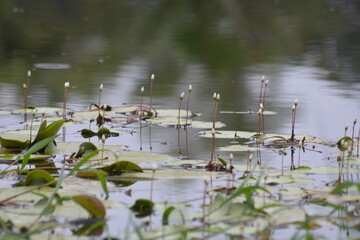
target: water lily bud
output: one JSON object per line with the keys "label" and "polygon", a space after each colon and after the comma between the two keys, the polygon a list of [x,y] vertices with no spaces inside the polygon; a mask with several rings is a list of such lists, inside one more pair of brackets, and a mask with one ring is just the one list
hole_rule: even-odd
{"label": "water lily bud", "polygon": [[158,169],[158,165],[155,163],[153,163],[152,166],[152,170],[154,170]]}
{"label": "water lily bud", "polygon": [[190,93],[192,90],[192,85],[190,83],[188,90]]}
{"label": "water lily bud", "polygon": [[232,165],[228,164],[226,166],[226,171],[229,172],[231,171],[231,166]]}
{"label": "water lily bud", "polygon": [[101,93],[103,90],[103,84],[100,84],[100,85],[99,89]]}
{"label": "water lily bud", "polygon": [[229,158],[230,161],[234,160],[233,159],[233,155],[234,154],[230,153]]}
{"label": "water lily bud", "polygon": [[144,87],[142,85],[141,90],[142,95],[144,92]]}
{"label": "water lily bud", "polygon": [[29,70],[27,74],[27,77],[30,78],[31,76],[31,71]]}
{"label": "water lily bud", "polygon": [[267,86],[269,82],[269,80],[266,80],[265,82],[265,86]]}
{"label": "water lily bud", "polygon": [[32,115],[33,116],[35,116],[37,112],[37,111],[36,107],[34,110],[33,108]]}
{"label": "water lily bud", "polygon": [[345,132],[346,130],[347,132],[349,125],[347,122],[344,127],[345,128]]}
{"label": "water lily bud", "polygon": [[211,132],[212,136],[215,136],[215,129],[213,127]]}
{"label": "water lily bud", "polygon": [[213,97],[213,101],[216,101],[217,97],[216,91],[215,93],[214,91]]}
{"label": "water lily bud", "polygon": [[263,75],[261,79],[262,84],[263,83],[265,79],[265,75]]}
{"label": "water lily bud", "polygon": [[263,110],[264,108],[263,103],[260,103],[260,109]]}
{"label": "water lily bud", "polygon": [[355,126],[357,122],[357,118],[355,118],[353,122],[353,123]]}
{"label": "water lily bud", "polygon": [[23,84],[23,88],[26,89],[27,87],[27,86],[24,82]]}
{"label": "water lily bud", "polygon": [[342,147],[344,150],[345,152],[347,150],[349,146],[348,147],[348,142],[344,142],[344,145],[343,143]]}
{"label": "water lily bud", "polygon": [[105,104],[104,104],[103,109],[105,112],[107,108],[107,104]]}
{"label": "water lily bud", "polygon": [[293,111],[295,111],[296,107],[295,103],[294,105],[293,103],[292,110]]}
{"label": "water lily bud", "polygon": [[217,94],[216,99],[218,102],[220,99],[220,94]]}
{"label": "water lily bud", "polygon": [[101,140],[104,145],[106,139],[105,134],[103,134]]}
{"label": "water lily bud", "polygon": [[182,92],[180,96],[180,100],[182,100],[184,97],[184,92]]}
{"label": "water lily bud", "polygon": [[65,82],[64,86],[65,88],[69,88],[70,86],[69,82]]}
{"label": "water lily bud", "polygon": [[298,104],[298,99],[295,99],[294,101],[294,105],[297,106]]}
{"label": "water lily bud", "polygon": [[262,110],[261,107],[258,111],[258,115],[261,115],[262,114]]}
{"label": "water lily bud", "polygon": [[209,178],[205,178],[204,181],[204,183],[206,186],[209,185],[210,181]]}
{"label": "water lily bud", "polygon": [[250,154],[248,158],[249,161],[251,162],[253,159],[253,154]]}
{"label": "water lily bud", "polygon": [[153,74],[152,73],[151,78],[152,81],[155,80],[155,75]]}

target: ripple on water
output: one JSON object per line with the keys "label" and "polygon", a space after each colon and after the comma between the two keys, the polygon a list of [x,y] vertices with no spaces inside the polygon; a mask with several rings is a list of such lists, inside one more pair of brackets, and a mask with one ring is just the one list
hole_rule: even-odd
{"label": "ripple on water", "polygon": [[72,67],[68,64],[64,63],[38,63],[34,64],[35,67],[39,69],[69,69]]}

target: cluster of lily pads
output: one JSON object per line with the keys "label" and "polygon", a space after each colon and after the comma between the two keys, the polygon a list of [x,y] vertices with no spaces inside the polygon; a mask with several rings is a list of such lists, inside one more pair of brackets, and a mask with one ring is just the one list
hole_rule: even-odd
{"label": "cluster of lily pads", "polygon": [[[277,113],[264,110],[267,81],[262,80],[257,129],[253,132],[218,130],[226,124],[216,121],[220,94],[213,94],[213,119],[209,122],[196,120],[200,115],[189,110],[191,84],[188,91],[187,109],[180,109],[184,94],[180,95],[179,109],[158,109],[152,104],[151,97],[149,103],[143,101],[144,89],[140,89],[141,101],[122,107],[112,107],[101,103],[102,84],[100,88],[98,104],[92,104],[86,111],[72,111],[66,108],[66,98],[69,86],[65,84],[64,108],[35,108],[27,106],[27,85],[25,99],[25,109],[2,109],[0,113],[15,119],[24,115],[24,129],[0,132],[1,151],[0,156],[0,176],[4,184],[0,189],[0,239],[41,239],[53,234],[72,236],[98,236],[115,239],[222,239],[226,236],[230,239],[289,239],[289,234],[294,239],[316,239],[323,236],[328,237],[335,232],[341,238],[347,234],[352,237],[359,233],[360,219],[360,185],[357,180],[360,173],[359,138],[356,134],[356,120],[348,137],[346,126],[344,135],[336,143],[304,135],[295,135],[294,130],[297,103],[292,109],[292,129],[289,135],[275,134],[265,134],[263,129],[264,115]],[[108,144],[119,136],[136,137],[142,142],[141,131],[152,125],[163,127],[174,127],[179,133],[179,129],[201,129],[198,138],[211,138],[212,144],[210,159],[197,160],[146,151],[127,151],[127,146]],[[183,202],[159,201],[155,194],[156,180],[195,179],[201,189],[196,189],[195,197]],[[334,155],[325,157],[330,160],[326,166],[312,167],[301,164],[301,154],[308,152],[320,155],[317,145],[334,151]],[[121,220],[131,222],[130,227],[114,235],[112,219],[116,219],[115,211],[127,212],[131,217]],[[131,194],[137,191],[135,182],[147,182],[148,197],[133,199]],[[261,161],[261,154],[271,155],[274,161],[281,162],[281,167],[271,167]],[[249,154],[246,160],[235,159],[232,153],[245,152]],[[119,187],[122,195],[131,198],[130,203],[111,196],[117,194]],[[216,147],[215,139],[229,139],[228,145]],[[326,181],[317,182],[320,175],[329,177]],[[231,153],[228,158],[219,157],[219,153]],[[227,114],[253,114],[248,112],[227,112]],[[80,141],[66,141],[66,138],[75,139]],[[288,158],[291,162],[289,166],[285,163]]]}

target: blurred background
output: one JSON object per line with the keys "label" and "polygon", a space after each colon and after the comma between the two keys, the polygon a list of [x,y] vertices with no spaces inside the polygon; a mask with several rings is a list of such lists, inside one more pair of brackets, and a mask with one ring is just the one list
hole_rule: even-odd
{"label": "blurred background", "polygon": [[[37,0],[33,1],[19,0],[0,1],[0,105],[23,102],[23,88],[28,70],[32,71],[30,91],[30,104],[38,106],[62,106],[64,82],[70,81],[69,107],[75,110],[84,110],[92,103],[97,102],[99,85],[104,83],[103,102],[115,106],[120,106],[125,102],[139,101],[141,85],[145,87],[145,96],[149,91],[149,81],[151,74],[155,74],[153,105],[159,108],[177,108],[180,93],[187,90],[189,83],[193,86],[191,110],[202,113],[202,120],[211,121],[212,92],[221,93],[219,111],[237,111],[258,110],[261,75],[265,75],[269,81],[265,109],[279,113],[265,118],[265,132],[290,133],[291,121],[291,108],[295,98],[299,98],[296,132],[334,140],[342,137],[344,125],[360,115],[360,2],[356,0],[306,0],[302,1],[290,0],[217,0],[213,1],[119,0]],[[257,116],[219,113],[218,119],[226,124],[228,130],[256,131]]]}

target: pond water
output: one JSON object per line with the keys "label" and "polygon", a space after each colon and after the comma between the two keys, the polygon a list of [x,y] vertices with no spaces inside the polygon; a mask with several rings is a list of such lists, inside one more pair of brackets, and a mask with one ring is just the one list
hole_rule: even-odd
{"label": "pond water", "polygon": [[[121,1],[117,0],[97,1],[92,0],[76,1],[58,1],[0,1],[0,105],[23,104],[23,83],[27,82],[27,72],[31,69],[32,75],[29,91],[29,104],[39,107],[63,107],[63,84],[69,81],[68,108],[75,111],[82,111],[98,101],[99,85],[103,83],[102,102],[115,107],[121,107],[125,103],[139,102],[141,98],[140,89],[145,88],[145,100],[148,101],[151,74],[155,74],[152,103],[156,109],[178,109],[180,92],[187,92],[190,83],[193,87],[189,109],[202,115],[193,119],[211,122],[213,109],[212,97],[214,92],[222,95],[218,105],[217,120],[227,125],[219,130],[248,131],[255,132],[258,125],[257,114],[237,114],[232,112],[259,111],[260,80],[263,75],[269,80],[264,109],[278,114],[264,116],[264,133],[291,134],[291,109],[295,98],[299,100],[296,118],[295,134],[309,135],[334,142],[344,136],[344,126],[347,122],[351,128],[353,120],[360,117],[360,3],[354,0],[290,1],[275,0],[237,1]],[[166,199],[172,203],[187,201],[201,197],[204,189],[203,177],[183,180],[155,180],[153,200],[158,203]],[[153,125],[151,129],[151,140],[152,152],[168,154],[178,159],[178,131],[174,128],[169,128]],[[188,128],[189,159],[208,161],[210,157],[212,140],[198,137],[200,129]],[[323,153],[308,151],[304,153],[304,165],[314,167],[328,164],[336,166],[336,161],[328,160],[337,149],[320,145],[315,148]],[[134,203],[134,199],[148,197],[150,181],[137,182],[132,187],[134,194],[132,198],[124,198],[123,190],[114,190],[109,199],[126,204]],[[121,129],[135,132],[110,139],[106,143],[126,145],[128,150],[140,150],[138,126],[136,122]],[[0,115],[0,131],[23,129],[21,116]],[[281,168],[281,156],[266,148],[262,153],[262,166]],[[127,217],[112,216],[109,225],[110,234],[117,235],[126,229],[127,224],[118,222],[131,217],[129,212]],[[345,231],[324,229],[318,231],[330,239],[344,238]],[[75,132],[87,127],[83,125],[69,127],[67,141],[83,141]],[[335,179],[332,175],[318,176],[310,185],[322,185]],[[143,128],[143,151],[150,151],[149,129]],[[246,152],[233,152],[237,163],[245,163],[250,153]],[[296,229],[288,228],[273,235],[277,239],[286,239],[283,234],[293,235]],[[230,145],[230,139],[216,139],[216,148]],[[185,131],[180,130],[181,152],[185,152]],[[220,157],[228,160],[229,152],[217,151]],[[213,184],[218,187],[224,184],[224,177]],[[354,181],[359,183],[359,174],[353,174]],[[290,158],[288,154],[284,160],[289,167]],[[355,237],[359,232],[353,231],[349,237]],[[200,200],[193,207],[198,210]],[[186,96],[182,108],[186,108]]]}

